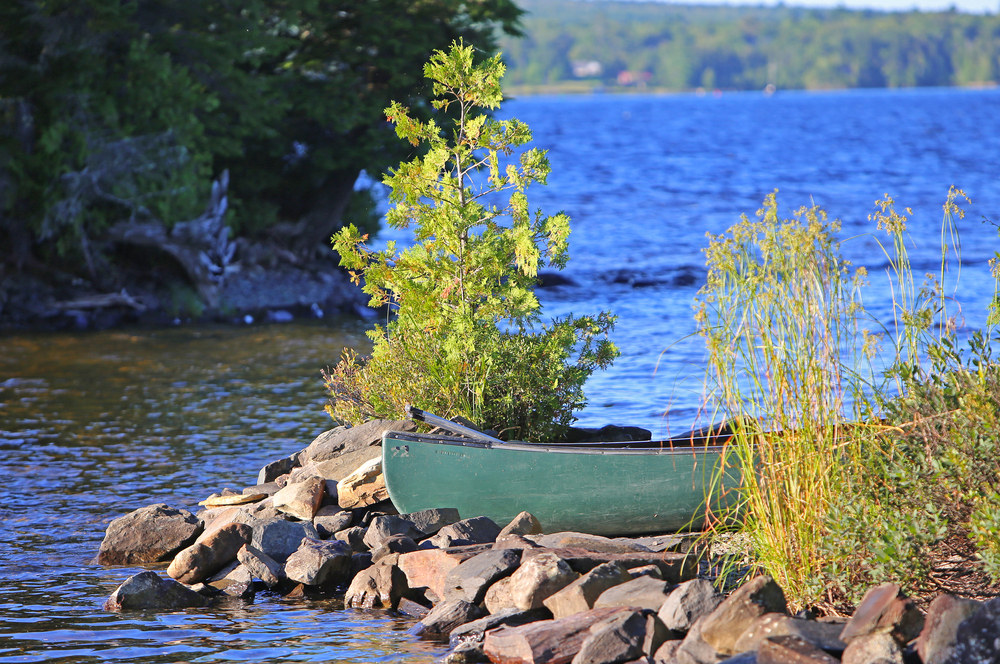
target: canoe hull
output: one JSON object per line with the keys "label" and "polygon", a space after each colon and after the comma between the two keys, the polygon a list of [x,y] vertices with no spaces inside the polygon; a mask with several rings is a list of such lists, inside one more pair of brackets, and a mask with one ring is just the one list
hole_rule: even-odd
{"label": "canoe hull", "polygon": [[[523,510],[537,516],[546,532],[573,531],[602,535],[632,535],[669,532],[701,528],[711,487],[716,487],[723,447],[708,445],[677,449],[633,449],[593,446],[510,444],[494,445],[455,438],[388,432],[383,439],[383,472],[391,501],[405,514],[423,509],[455,507],[463,518],[487,516],[503,526]],[[727,490],[738,486],[735,476],[728,474],[722,484]]]}

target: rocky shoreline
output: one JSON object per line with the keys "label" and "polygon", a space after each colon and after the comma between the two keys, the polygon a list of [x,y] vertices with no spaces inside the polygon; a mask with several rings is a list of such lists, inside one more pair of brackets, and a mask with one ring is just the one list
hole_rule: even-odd
{"label": "rocky shoreline", "polygon": [[368,299],[357,285],[352,284],[346,272],[331,260],[316,260],[310,263],[280,263],[233,266],[219,286],[219,302],[215,309],[207,309],[183,280],[155,279],[149,276],[127,281],[128,287],[116,290],[102,289],[85,280],[61,274],[35,275],[25,272],[5,275],[0,269],[0,331],[42,331],[107,329],[130,325],[170,326],[197,321],[242,324],[257,322],[287,322],[297,319],[312,319],[340,315],[369,315],[373,312],[366,307]]}
{"label": "rocky shoreline", "polygon": [[167,565],[165,578],[152,569],[126,579],[104,604],[107,611],[166,610],[252,600],[256,592],[276,592],[287,598],[343,593],[346,606],[399,612],[419,619],[411,633],[449,645],[445,663],[699,664],[730,663],[959,664],[1000,661],[1000,598],[984,603],[942,594],[924,612],[893,583],[870,589],[850,619],[789,613],[782,588],[769,576],[757,576],[723,597],[700,573],[691,535],[611,539],[582,533],[545,533],[543,524],[526,511],[507,525],[445,507],[400,515],[389,500],[381,472],[381,435],[387,430],[415,430],[413,422],[376,420],[354,428],[339,427],[323,433],[303,450],[262,467],[255,484],[240,491],[224,490],[204,500],[198,514],[160,504],[143,507],[110,523],[95,563],[103,565]]}

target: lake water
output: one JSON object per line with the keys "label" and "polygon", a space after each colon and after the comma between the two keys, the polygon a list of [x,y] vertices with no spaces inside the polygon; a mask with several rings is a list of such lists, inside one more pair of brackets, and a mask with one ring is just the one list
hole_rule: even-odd
{"label": "lake water", "polygon": [[[364,323],[342,319],[238,328],[189,327],[76,334],[12,335],[0,339],[0,520],[0,662],[430,661],[443,650],[405,635],[410,620],[380,612],[347,611],[336,598],[293,603],[263,592],[253,604],[162,614],[107,614],[102,602],[135,568],[104,569],[90,565],[110,519],[155,501],[190,508],[215,489],[251,485],[261,464],[300,449],[330,424],[318,370],[336,361],[343,346],[363,346]],[[950,184],[963,187],[972,200],[963,227],[963,264],[957,297],[965,308],[965,332],[982,326],[992,287],[985,261],[1000,247],[995,228],[980,222],[983,216],[1000,222],[1000,91],[918,90],[721,95],[542,97],[511,101],[503,111],[528,123],[553,164],[548,186],[529,190],[530,204],[550,213],[563,209],[572,217],[571,260],[565,273],[577,284],[541,291],[546,317],[610,309],[620,317],[614,337],[623,353],[613,368],[588,383],[590,406],[580,416],[584,425],[639,424],[659,434],[684,429],[696,420],[702,353],[693,331],[691,300],[704,277],[702,254],[706,232],[721,232],[745,213],[752,215],[774,187],[785,210],[815,202],[843,221],[846,254],[875,274],[885,266],[866,217],[884,192],[913,209],[911,254],[920,271],[937,267],[941,207]],[[874,279],[868,303],[884,313],[888,298]]]}

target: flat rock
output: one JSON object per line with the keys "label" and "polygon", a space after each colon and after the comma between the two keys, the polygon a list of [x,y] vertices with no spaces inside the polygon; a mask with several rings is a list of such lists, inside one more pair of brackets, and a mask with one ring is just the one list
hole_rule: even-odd
{"label": "flat rock", "polygon": [[736,654],[735,645],[738,639],[754,621],[764,614],[770,612],[787,613],[787,607],[783,591],[771,577],[766,575],[755,577],[735,591],[704,619],[701,629],[701,638],[717,652],[722,655],[729,656]]}
{"label": "flat rock", "polygon": [[590,634],[581,644],[580,651],[572,658],[572,664],[617,664],[633,660],[643,654],[642,646],[646,635],[646,617],[640,612],[624,612],[594,624],[589,628]]}
{"label": "flat rock", "polygon": [[449,572],[445,578],[443,599],[461,599],[474,604],[479,604],[483,601],[488,588],[499,579],[511,575],[519,566],[522,552],[513,548],[503,550],[492,550],[481,553],[461,563]]}
{"label": "flat rock", "polygon": [[285,577],[284,572],[280,564],[262,551],[246,543],[237,553],[237,560],[247,568],[253,578],[259,579],[269,588],[275,588]]}
{"label": "flat rock", "polygon": [[792,636],[799,638],[825,651],[840,654],[847,646],[838,638],[843,628],[840,624],[795,618],[781,613],[767,613],[759,618],[737,639],[734,650],[738,653],[757,650],[765,639]]}
{"label": "flat rock", "polygon": [[461,625],[477,619],[484,615],[484,611],[479,606],[459,599],[439,602],[410,632],[417,636],[439,640],[446,640],[454,629]]}
{"label": "flat rock", "polygon": [[441,528],[429,541],[438,548],[446,548],[452,546],[456,543],[467,544],[491,543],[495,542],[500,533],[501,529],[497,524],[487,517],[482,516],[461,520]]}
{"label": "flat rock", "polygon": [[291,483],[278,491],[273,497],[273,504],[276,509],[284,513],[304,521],[311,521],[322,505],[326,490],[325,480],[313,476],[301,482]]}
{"label": "flat rock", "polygon": [[389,495],[385,486],[380,456],[365,463],[338,482],[338,503],[342,508],[349,509],[369,506],[388,499]]}
{"label": "flat rock", "polygon": [[352,607],[368,609],[378,607],[396,610],[401,599],[411,594],[405,575],[397,566],[398,556],[394,554],[384,558],[357,574],[353,579],[344,597],[345,604]]}
{"label": "flat rock", "polygon": [[869,590],[862,599],[851,618],[844,627],[840,637],[845,643],[849,643],[857,637],[878,632],[890,633],[901,646],[919,635],[923,627],[923,615],[912,600],[905,595],[898,584],[886,583]]}
{"label": "flat rock", "polygon": [[483,649],[492,662],[507,664],[534,664],[544,662],[548,664],[567,664],[579,652],[583,642],[591,635],[590,628],[595,624],[627,609],[618,608],[608,609],[597,609],[577,614],[558,620],[544,620],[517,627],[507,627],[490,631],[485,634]]}
{"label": "flat rock", "polygon": [[285,576],[290,580],[312,586],[321,585],[331,580],[336,580],[346,576],[351,567],[353,553],[349,546],[343,542],[305,538],[295,552],[287,558],[284,568]]}
{"label": "flat rock", "polygon": [[449,647],[456,648],[464,644],[473,643],[481,647],[487,631],[503,627],[514,627],[550,618],[550,614],[545,609],[539,609],[523,611],[515,607],[503,610],[487,616],[459,626],[452,631],[449,638]]}
{"label": "flat rock", "polygon": [[[841,659],[842,664],[903,664],[903,655],[899,644],[889,632],[874,632],[855,636],[847,645]],[[962,660],[964,664],[973,664],[978,660]]]}
{"label": "flat rock", "polygon": [[273,495],[282,488],[275,482],[271,481],[266,483],[244,488],[242,492],[246,495],[259,494],[263,494],[268,497]]}
{"label": "flat rock", "polygon": [[523,610],[541,608],[545,599],[567,586],[578,578],[579,574],[571,569],[567,563],[552,553],[540,553],[522,561],[517,570],[511,575],[508,590],[515,606]]}
{"label": "flat rock", "polygon": [[293,522],[280,517],[275,517],[254,523],[252,545],[278,562],[284,563],[290,555],[296,551],[304,538],[319,539],[319,535],[310,522]]}
{"label": "flat rock", "polygon": [[414,589],[423,588],[429,589],[436,597],[440,598],[444,596],[444,584],[447,574],[462,562],[489,549],[489,546],[458,547],[446,549],[428,549],[399,555],[398,565],[406,576],[409,587]]}
{"label": "flat rock", "polygon": [[600,553],[614,553],[618,554],[639,553],[652,553],[649,549],[631,540],[625,539],[612,539],[600,536],[574,532],[559,532],[533,538],[535,542],[544,547],[553,549],[564,548],[575,548]]}
{"label": "flat rock", "polygon": [[659,617],[668,628],[676,631],[687,632],[698,619],[711,613],[717,608],[724,598],[714,587],[712,583],[705,579],[692,579],[681,584],[674,590],[670,594],[658,613]]}
{"label": "flat rock", "polygon": [[654,611],[658,611],[666,601],[672,587],[668,582],[648,576],[641,576],[621,584],[616,585],[604,591],[594,603],[594,608],[601,608],[618,606],[642,608]]}
{"label": "flat rock", "polygon": [[947,594],[941,594],[932,601],[925,617],[924,626],[916,642],[916,650],[924,664],[943,664],[950,656],[956,637],[959,625],[982,607],[982,602],[961,598]]}
{"label": "flat rock", "polygon": [[615,561],[620,562],[628,569],[654,564],[660,568],[663,580],[676,584],[695,578],[697,574],[697,565],[693,556],[673,552],[651,553],[603,553],[574,548],[560,548],[556,549],[525,549],[524,557],[530,557],[542,552],[552,553],[563,559],[576,571],[583,574],[600,564]]}
{"label": "flat rock", "polygon": [[163,578],[151,571],[145,571],[127,578],[112,594],[103,606],[104,610],[116,612],[132,610],[175,610],[185,608],[207,606],[209,602],[206,598],[171,578]]}
{"label": "flat rock", "polygon": [[167,568],[168,575],[181,582],[190,584],[202,581],[221,569],[235,559],[240,548],[251,539],[253,532],[250,526],[240,523],[230,523],[215,531],[179,552]]}
{"label": "flat rock", "polygon": [[523,511],[516,516],[500,532],[497,539],[510,535],[527,535],[542,534],[543,530],[542,526],[536,517],[527,511]]}
{"label": "flat rock", "polygon": [[230,495],[214,496],[198,503],[198,504],[209,508],[227,506],[239,505],[258,502],[268,497],[267,493],[249,493],[245,492],[237,495]]}
{"label": "flat rock", "polygon": [[946,660],[946,664],[994,664],[1000,661],[1000,598],[995,598],[985,603],[974,613],[959,624],[951,652]]}
{"label": "flat rock", "polygon": [[191,545],[203,530],[200,520],[188,511],[173,509],[161,503],[141,508],[114,520],[109,524],[97,557],[97,563],[103,565],[131,565],[166,561],[171,559],[177,552]]}
{"label": "flat rock", "polygon": [[757,664],[838,664],[838,660],[808,641],[798,636],[793,635],[770,636],[760,643],[756,658]]}
{"label": "flat rock", "polygon": [[631,577],[627,569],[620,562],[612,562],[599,565],[557,592],[551,595],[543,601],[544,606],[548,608],[557,620],[577,613],[590,610],[601,593],[613,587],[630,581]]}

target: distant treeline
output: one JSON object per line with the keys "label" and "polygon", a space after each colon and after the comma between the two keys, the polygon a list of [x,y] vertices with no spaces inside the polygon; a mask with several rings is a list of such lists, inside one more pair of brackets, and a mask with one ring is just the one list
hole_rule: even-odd
{"label": "distant treeline", "polygon": [[889,12],[785,7],[714,7],[653,3],[556,0],[523,0],[518,4],[529,12],[522,18],[525,38],[506,37],[501,43],[509,69],[505,82],[514,85],[564,85],[572,81],[608,86],[644,86],[673,89],[714,88],[724,89],[805,88],[900,87],[994,84],[1000,80],[1000,16],[941,12]]}

